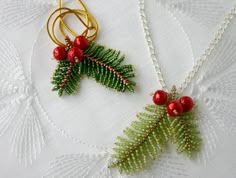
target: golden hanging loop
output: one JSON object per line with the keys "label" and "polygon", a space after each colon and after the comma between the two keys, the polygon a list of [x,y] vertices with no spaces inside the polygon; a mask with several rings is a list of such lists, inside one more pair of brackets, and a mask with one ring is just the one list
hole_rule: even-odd
{"label": "golden hanging loop", "polygon": [[[96,38],[98,34],[99,27],[97,22],[95,18],[90,14],[81,0],[77,0],[81,7],[81,9],[71,9],[66,7],[62,7],[62,0],[58,0],[58,9],[52,12],[48,19],[47,24],[47,31],[49,36],[53,42],[60,46],[64,46],[65,47],[67,46],[66,42],[63,41],[63,42],[59,40],[55,33],[56,33],[56,27],[58,27],[59,34],[63,37],[63,38],[68,40],[68,36],[69,34],[75,37],[81,35],[85,36],[86,37],[88,41],[94,41]],[[80,22],[85,28],[85,30],[80,34],[78,34],[71,29],[65,22],[65,18],[69,15],[74,15]]]}

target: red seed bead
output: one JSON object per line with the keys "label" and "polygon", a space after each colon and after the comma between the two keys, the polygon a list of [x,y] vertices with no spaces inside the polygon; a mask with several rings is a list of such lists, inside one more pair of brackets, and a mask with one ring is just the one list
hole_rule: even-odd
{"label": "red seed bead", "polygon": [[69,50],[67,54],[68,59],[72,62],[76,62],[77,63],[82,61],[83,57],[83,51],[77,47],[74,47],[70,49]]}
{"label": "red seed bead", "polygon": [[59,61],[62,60],[66,59],[67,55],[64,47],[59,46],[55,48],[53,52],[53,55],[55,59]]}
{"label": "red seed bead", "polygon": [[166,92],[162,90],[157,90],[154,95],[153,98],[153,102],[157,105],[164,105],[167,101],[168,96]]}
{"label": "red seed bead", "polygon": [[179,116],[183,113],[183,108],[181,104],[179,104],[181,103],[175,100],[171,100],[173,101],[168,102],[167,107],[167,112],[170,116],[174,117]]}
{"label": "red seed bead", "polygon": [[194,103],[191,97],[186,96],[182,96],[184,97],[181,97],[179,101],[181,104],[183,108],[184,113],[185,112],[187,112],[191,111],[194,105]]}
{"label": "red seed bead", "polygon": [[85,36],[77,36],[74,41],[74,46],[80,48],[82,50],[84,50],[88,48],[89,44],[89,43]]}

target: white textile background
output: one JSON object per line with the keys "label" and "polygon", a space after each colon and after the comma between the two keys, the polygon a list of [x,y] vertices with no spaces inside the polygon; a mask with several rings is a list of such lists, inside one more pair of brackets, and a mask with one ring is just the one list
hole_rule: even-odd
{"label": "white textile background", "polygon": [[[135,93],[117,93],[98,84],[94,80],[83,78],[77,93],[72,96],[66,96],[59,98],[56,93],[51,92],[52,85],[49,81],[57,63],[52,60],[52,51],[55,47],[47,34],[45,26],[47,17],[56,6],[56,2],[43,0],[6,0],[0,2],[0,111],[0,178],[76,177],[127,177],[123,175],[119,175],[116,171],[106,169],[112,147],[116,137],[121,134],[123,129],[131,123],[135,118],[136,113],[141,111],[144,106],[151,103],[150,93],[160,88],[147,48],[140,18],[137,0],[103,0],[97,1],[87,0],[85,4],[100,24],[100,30],[97,42],[101,43],[110,48],[121,50],[126,56],[125,63],[135,65],[136,81],[137,85]],[[204,145],[196,159],[190,160],[183,155],[176,155],[173,145],[155,161],[151,168],[139,174],[132,176],[165,178],[174,177],[206,178],[236,177],[236,160],[235,156],[236,136],[236,110],[236,86],[236,38],[235,34],[236,24],[235,18],[223,39],[204,66],[195,80],[185,93],[194,97],[202,109],[198,116],[202,118],[199,123]],[[196,60],[204,51],[212,38],[224,16],[236,2],[232,0],[146,0],[145,8],[152,37],[157,55],[168,86],[179,85],[184,79]],[[66,5],[74,8],[78,5],[71,0]]]}

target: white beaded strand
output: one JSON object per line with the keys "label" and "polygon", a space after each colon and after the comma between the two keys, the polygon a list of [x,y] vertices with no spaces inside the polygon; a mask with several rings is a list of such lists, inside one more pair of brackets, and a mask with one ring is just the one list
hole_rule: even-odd
{"label": "white beaded strand", "polygon": [[[224,33],[228,27],[233,18],[236,13],[236,5],[235,5],[226,16],[219,28],[216,34],[214,39],[211,42],[208,47],[200,57],[195,64],[192,69],[188,74],[184,81],[180,86],[177,91],[178,91],[178,94],[182,93],[192,81],[198,72],[200,68],[203,64],[205,62],[209,59],[208,57],[210,56],[212,51],[217,45],[222,38]],[[158,59],[155,54],[155,51],[151,37],[150,32],[148,25],[147,18],[145,12],[145,5],[144,0],[139,0],[139,10],[142,23],[146,41],[147,42],[151,58],[159,81],[162,87],[162,89],[168,92],[169,91],[167,87],[159,64]]]}

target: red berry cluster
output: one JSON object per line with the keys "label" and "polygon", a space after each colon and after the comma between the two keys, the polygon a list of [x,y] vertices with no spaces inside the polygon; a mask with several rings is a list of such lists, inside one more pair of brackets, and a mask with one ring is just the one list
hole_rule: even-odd
{"label": "red berry cluster", "polygon": [[79,36],[75,38],[73,45],[74,46],[67,51],[65,50],[67,49],[61,46],[56,47],[53,52],[54,58],[59,61],[67,59],[71,61],[72,62],[78,62],[82,61],[84,54],[83,55],[83,50],[87,49],[89,45],[89,43],[85,36]]}
{"label": "red berry cluster", "polygon": [[192,98],[188,97],[189,96],[184,96],[182,97],[178,100],[172,100],[168,101],[168,95],[165,91],[161,90],[157,90],[154,95],[153,98],[153,102],[157,105],[162,105],[166,104],[166,109],[168,114],[173,117],[180,116],[183,112],[187,112],[191,111],[194,105]]}

